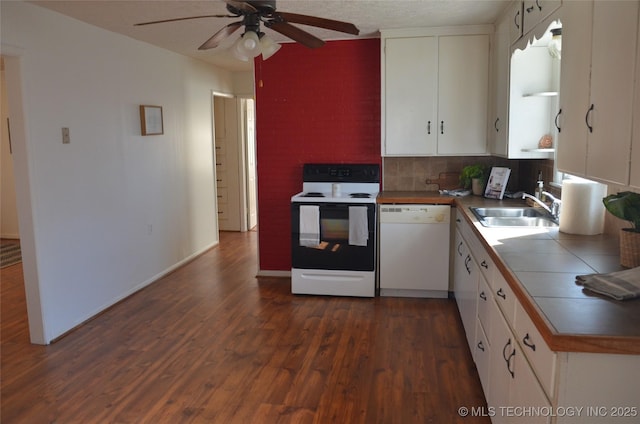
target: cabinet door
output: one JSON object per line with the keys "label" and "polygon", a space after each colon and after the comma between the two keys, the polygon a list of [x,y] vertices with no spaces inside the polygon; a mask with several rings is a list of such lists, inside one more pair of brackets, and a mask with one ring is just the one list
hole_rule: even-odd
{"label": "cabinet door", "polygon": [[[632,151],[630,177],[630,185],[634,187],[640,187],[640,113],[636,112],[634,115],[632,142]],[[636,73],[634,95],[634,111],[640,111],[640,32],[639,30],[636,48]]]}
{"label": "cabinet door", "polygon": [[[513,378],[511,382],[509,405],[522,408],[545,408],[550,411],[551,405],[528,363],[517,343],[514,347],[513,366]],[[527,424],[549,424],[551,419],[550,414],[532,414],[526,417]],[[519,417],[515,417],[514,422],[520,422],[524,418]]]}
{"label": "cabinet door", "polygon": [[439,49],[438,120],[437,124],[438,140],[438,154],[445,155],[468,154],[483,154],[487,152],[486,136],[489,74],[489,35],[462,35],[458,36],[439,36]]}
{"label": "cabinet door", "polygon": [[578,176],[584,176],[586,172],[587,140],[587,129],[584,119],[590,104],[590,78],[591,50],[593,3],[569,1],[564,4],[562,10],[563,14],[562,55],[560,93],[560,109],[561,113],[559,120],[560,131],[558,135],[557,152],[557,166],[559,170]]}
{"label": "cabinet door", "polygon": [[511,44],[515,42],[521,38],[523,34],[523,1],[514,1],[510,9],[509,13],[510,33],[510,40]]}
{"label": "cabinet door", "polygon": [[490,310],[491,314],[492,332],[489,342],[491,347],[490,353],[489,370],[489,390],[485,394],[488,406],[496,408],[496,414],[491,421],[495,424],[508,422],[508,417],[500,412],[500,407],[509,406],[510,391],[515,375],[514,370],[516,350],[517,343],[498,308],[494,303]]}
{"label": "cabinet door", "polygon": [[492,55],[493,60],[494,90],[495,99],[493,103],[494,109],[494,115],[490,118],[494,120],[490,124],[489,133],[490,153],[501,156],[507,156],[508,152],[507,147],[508,121],[509,93],[509,73],[510,51],[509,44],[510,15],[506,14],[497,24],[494,40]]}
{"label": "cabinet door", "polygon": [[524,2],[523,19],[523,33],[526,34],[536,26],[540,22],[547,17],[554,11],[559,8],[561,4],[561,0],[527,0]]}
{"label": "cabinet door", "polygon": [[596,1],[594,7],[591,78],[591,103],[586,121],[591,130],[587,153],[587,175],[607,181],[624,185],[628,184],[631,140],[631,133],[634,73],[638,16],[638,1],[610,1],[606,2]]}
{"label": "cabinet door", "polygon": [[437,73],[438,53],[436,37],[419,37],[415,38],[391,38],[385,40],[384,98],[384,123],[385,127],[383,151],[385,155],[432,155],[436,153],[437,128]]}
{"label": "cabinet door", "polygon": [[457,229],[456,234],[454,250],[454,293],[467,339],[468,344],[473,353],[473,348],[475,341],[476,318],[477,312],[477,299],[476,301],[479,272],[476,265],[467,246]]}

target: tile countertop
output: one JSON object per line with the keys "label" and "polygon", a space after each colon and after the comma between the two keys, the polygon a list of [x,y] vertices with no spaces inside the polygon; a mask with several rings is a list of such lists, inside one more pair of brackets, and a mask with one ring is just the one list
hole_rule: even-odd
{"label": "tile countertop", "polygon": [[472,227],[493,260],[551,349],[555,351],[634,354],[640,354],[640,299],[619,301],[592,293],[575,284],[575,276],[580,274],[612,272],[623,269],[619,264],[618,241],[615,237],[603,235],[589,236],[565,234],[554,228],[490,228],[482,226],[468,208],[472,206],[487,207],[512,206],[523,206],[523,201],[518,199],[493,200],[476,196],[458,197],[443,196],[436,192],[409,192],[387,191],[380,193],[377,200],[378,204],[401,203],[422,203],[449,204],[458,208]]}

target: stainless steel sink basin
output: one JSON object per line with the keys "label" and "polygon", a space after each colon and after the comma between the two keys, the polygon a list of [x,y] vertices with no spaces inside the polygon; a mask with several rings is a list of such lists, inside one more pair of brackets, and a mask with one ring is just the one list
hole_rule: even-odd
{"label": "stainless steel sink basin", "polygon": [[496,207],[488,208],[470,207],[470,209],[482,225],[488,227],[554,227],[558,225],[557,223],[549,213],[542,209],[530,207]]}

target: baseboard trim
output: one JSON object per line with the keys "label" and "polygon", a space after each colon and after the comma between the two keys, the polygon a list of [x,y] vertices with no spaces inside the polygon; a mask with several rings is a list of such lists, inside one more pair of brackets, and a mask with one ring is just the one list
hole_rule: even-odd
{"label": "baseboard trim", "polygon": [[256,276],[259,277],[273,277],[290,278],[291,276],[291,272],[290,270],[286,271],[272,270],[259,270]]}

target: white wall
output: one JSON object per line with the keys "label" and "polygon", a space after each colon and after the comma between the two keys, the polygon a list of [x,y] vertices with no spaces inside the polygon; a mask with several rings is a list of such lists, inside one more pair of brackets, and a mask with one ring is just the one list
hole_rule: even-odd
{"label": "white wall", "polygon": [[[1,37],[3,54],[18,54],[7,68],[7,74],[13,69],[13,81],[22,91],[24,119],[23,135],[15,163],[17,186],[21,236],[29,226],[24,263],[27,289],[32,342],[47,343],[109,306],[151,282],[186,259],[217,244],[217,237],[212,150],[211,91],[233,92],[233,77],[230,72],[80,22],[30,4],[19,2],[1,2]],[[164,135],[141,137],[138,108],[140,104],[162,105],[164,114]],[[61,139],[61,127],[70,127],[71,143],[63,146]],[[33,322],[41,313],[43,323]],[[42,325],[40,339],[37,325]]]}

